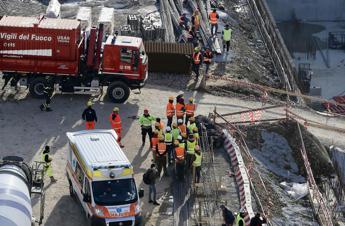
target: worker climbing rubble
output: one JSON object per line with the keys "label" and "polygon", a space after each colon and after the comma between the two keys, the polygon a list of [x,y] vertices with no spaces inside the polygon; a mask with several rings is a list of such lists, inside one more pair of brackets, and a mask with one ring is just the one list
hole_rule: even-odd
{"label": "worker climbing rubble", "polygon": [[195,47],[194,50],[193,56],[192,57],[193,59],[192,64],[193,62],[192,66],[192,69],[195,74],[195,79],[198,80],[200,73],[200,65],[201,65],[203,61],[202,57],[203,58],[199,47]]}
{"label": "worker climbing rubble", "polygon": [[50,152],[50,146],[47,145],[43,151],[42,154],[42,160],[44,163],[44,171],[46,175],[50,178],[52,184],[53,183],[57,182],[53,175],[52,163],[52,159],[49,154]]}
{"label": "worker climbing rubble", "polygon": [[122,125],[121,118],[119,114],[119,108],[115,106],[112,112],[109,117],[109,118],[111,125],[112,129],[114,129],[118,136],[118,137],[117,141],[122,149],[125,146],[121,144],[122,133]]}
{"label": "worker climbing rubble", "polygon": [[217,34],[218,28],[218,22],[219,16],[216,9],[213,9],[211,13],[209,15],[209,22],[211,26],[211,34],[214,38]]}
{"label": "worker climbing rubble", "polygon": [[142,116],[140,116],[139,121],[141,127],[142,141],[142,146],[146,145],[145,144],[146,139],[146,135],[150,136],[149,137],[150,146],[152,149],[152,145],[151,141],[153,133],[152,127],[152,123],[155,121],[155,117],[151,116],[149,113],[148,109],[144,109],[144,112]]}
{"label": "worker climbing rubble", "polygon": [[95,127],[95,123],[97,122],[97,118],[96,111],[92,108],[92,104],[93,105],[91,101],[88,101],[87,104],[87,108],[83,111],[82,116],[82,118],[85,122],[87,131],[88,130],[96,128]]}

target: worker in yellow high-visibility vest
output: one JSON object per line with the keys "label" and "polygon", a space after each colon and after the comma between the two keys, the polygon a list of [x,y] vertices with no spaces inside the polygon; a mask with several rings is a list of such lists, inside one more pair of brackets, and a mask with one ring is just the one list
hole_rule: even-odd
{"label": "worker in yellow high-visibility vest", "polygon": [[50,148],[49,146],[45,146],[45,148],[43,152],[42,153],[42,160],[44,163],[44,172],[49,178],[50,176],[51,183],[53,183],[57,182],[53,175],[52,164],[51,166],[52,159],[49,154],[50,152]]}
{"label": "worker in yellow high-visibility vest", "polygon": [[193,166],[195,171],[195,176],[194,181],[195,183],[199,183],[200,181],[201,163],[202,161],[202,154],[198,145],[196,145],[195,150],[195,155],[194,153],[195,159],[193,162]]}
{"label": "worker in yellow high-visibility vest", "polygon": [[225,46],[228,53],[230,48],[230,43],[232,35],[232,30],[228,24],[226,24],[226,25],[223,31],[222,30],[223,40],[223,51],[225,51]]}

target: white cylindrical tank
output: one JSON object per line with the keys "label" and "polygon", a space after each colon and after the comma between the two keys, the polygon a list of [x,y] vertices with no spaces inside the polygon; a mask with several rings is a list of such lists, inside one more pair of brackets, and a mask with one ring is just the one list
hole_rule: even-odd
{"label": "white cylindrical tank", "polygon": [[32,209],[30,195],[31,183],[28,173],[29,168],[25,165],[21,165],[21,163],[12,163],[8,162],[0,166],[0,226],[31,226],[32,220]]}

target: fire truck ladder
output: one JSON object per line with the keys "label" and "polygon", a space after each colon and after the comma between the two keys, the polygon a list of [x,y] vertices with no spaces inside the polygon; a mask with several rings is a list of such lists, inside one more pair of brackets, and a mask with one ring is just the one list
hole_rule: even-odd
{"label": "fire truck ladder", "polygon": [[45,162],[35,161],[31,168],[32,170],[32,186],[31,193],[39,196],[40,206],[40,215],[39,219],[35,219],[35,222],[39,223],[39,225],[41,225],[44,217],[44,208],[45,200],[44,181],[44,176],[45,172],[44,167]]}

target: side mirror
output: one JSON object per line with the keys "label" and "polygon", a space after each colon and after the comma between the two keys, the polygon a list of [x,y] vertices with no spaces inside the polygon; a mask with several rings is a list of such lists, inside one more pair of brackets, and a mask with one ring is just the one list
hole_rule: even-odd
{"label": "side mirror", "polygon": [[83,194],[83,202],[87,202],[87,203],[91,202],[91,197],[89,195],[85,194]]}
{"label": "side mirror", "polygon": [[144,189],[140,188],[139,193],[139,198],[143,198],[144,196]]}

